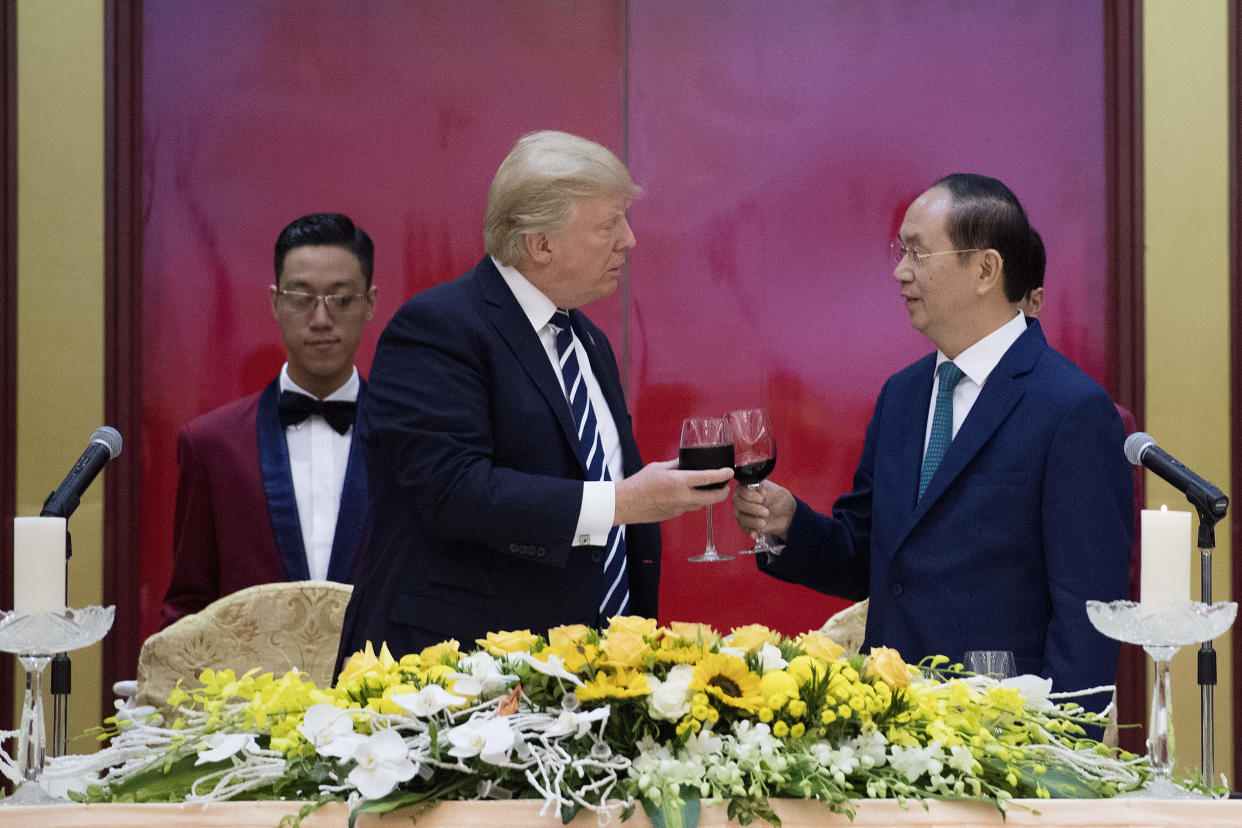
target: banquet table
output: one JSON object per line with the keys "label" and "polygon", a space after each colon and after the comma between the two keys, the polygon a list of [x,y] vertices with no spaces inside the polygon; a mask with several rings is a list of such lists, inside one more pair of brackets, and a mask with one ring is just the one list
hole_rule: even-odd
{"label": "banquet table", "polygon": [[[1242,825],[1242,800],[1016,800],[1005,819],[995,808],[982,803],[938,802],[900,804],[891,800],[857,802],[854,819],[831,813],[823,803],[798,800],[777,800],[772,803],[785,828],[811,828],[815,826],[939,826],[943,828],[1022,826],[1093,828],[1195,828]],[[212,828],[275,828],[283,816],[297,813],[303,802],[223,802],[207,806],[168,804],[107,804],[0,807],[0,824],[8,828]],[[357,822],[358,828],[415,824],[420,828],[553,828],[562,824],[555,812],[541,816],[542,801],[525,800],[509,802],[449,802],[419,810],[403,810],[384,816],[362,815]],[[349,824],[346,806],[332,802],[303,821],[305,828],[335,828]],[[700,828],[721,828],[738,824],[727,819],[726,808],[722,805],[704,808],[699,821]],[[582,828],[598,825],[594,815],[581,812],[570,826]],[[628,828],[651,828],[641,809],[624,825]],[[622,826],[618,818],[610,824]]]}

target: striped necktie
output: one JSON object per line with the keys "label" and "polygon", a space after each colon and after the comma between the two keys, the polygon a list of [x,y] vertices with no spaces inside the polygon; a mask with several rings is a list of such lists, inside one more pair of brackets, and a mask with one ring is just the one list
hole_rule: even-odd
{"label": "striped necktie", "polygon": [[964,376],[964,372],[951,361],[944,361],[937,369],[939,383],[929,440],[921,468],[918,496],[920,501],[945,453],[952,440],[953,412],[953,393],[958,383]]}
{"label": "striped necktie", "polygon": [[[591,481],[611,481],[596,418],[573,344],[574,339],[568,311],[558,308],[551,321],[556,333],[556,342],[560,366],[579,441],[579,454],[586,469],[586,480]],[[601,627],[606,627],[610,618],[616,615],[626,615],[629,610],[629,597],[624,526],[613,526],[608,535],[604,565],[605,590],[599,605],[599,621]]]}

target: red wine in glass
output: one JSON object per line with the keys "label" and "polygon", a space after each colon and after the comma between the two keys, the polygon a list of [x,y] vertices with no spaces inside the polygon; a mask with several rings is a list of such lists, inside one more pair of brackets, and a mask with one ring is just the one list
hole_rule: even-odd
{"label": "red wine in glass", "polygon": [[[731,467],[734,463],[734,449],[730,424],[726,418],[712,417],[691,417],[683,422],[679,451],[679,468],[689,470],[701,470]],[[722,555],[717,551],[714,541],[711,505],[706,508],[707,534],[707,544],[704,552],[688,559],[693,562],[710,562],[732,560],[732,556]],[[696,487],[700,489],[713,489],[725,487],[726,483]]]}
{"label": "red wine in glass", "polygon": [[[728,416],[734,440],[734,473],[739,485],[744,485],[753,490],[773,471],[776,461],[776,444],[769,416],[763,408],[734,410]],[[765,535],[761,535],[752,548],[742,551],[743,555],[761,552],[775,554],[780,552],[783,546],[770,544]]]}

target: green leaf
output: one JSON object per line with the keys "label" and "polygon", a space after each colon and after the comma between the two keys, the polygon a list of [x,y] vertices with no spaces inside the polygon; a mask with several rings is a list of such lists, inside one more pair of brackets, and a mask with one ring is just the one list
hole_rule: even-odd
{"label": "green leaf", "polygon": [[643,808],[654,828],[697,828],[700,816],[700,798],[696,795],[684,797],[680,807],[670,807],[670,802],[666,798],[659,806],[643,799]]}
{"label": "green leaf", "polygon": [[571,802],[562,805],[561,810],[561,814],[562,824],[569,824],[574,819],[581,809],[579,804]]}

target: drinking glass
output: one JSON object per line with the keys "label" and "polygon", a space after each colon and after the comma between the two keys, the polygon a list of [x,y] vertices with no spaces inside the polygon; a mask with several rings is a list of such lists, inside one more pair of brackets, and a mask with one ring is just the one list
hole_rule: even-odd
{"label": "drinking glass", "polygon": [[963,660],[963,665],[966,671],[1000,680],[1017,676],[1014,654],[1010,651],[988,650],[972,650],[965,653]]}
{"label": "drinking glass", "polygon": [[[711,417],[692,417],[684,420],[681,435],[679,454],[679,468],[687,470],[702,470],[732,467],[734,463],[734,448],[732,432],[727,418]],[[710,562],[732,560],[732,556],[720,554],[715,547],[712,518],[712,506],[706,507],[707,539],[705,551],[688,559],[693,562]],[[705,489],[722,488],[727,484],[723,482],[696,488]]]}
{"label": "drinking glass", "polygon": [[[769,416],[763,408],[735,410],[728,415],[734,438],[734,471],[737,482],[752,490],[757,490],[762,481],[773,471],[776,461],[776,443]],[[752,548],[743,550],[741,554],[778,553],[785,547],[779,544],[773,545],[768,542],[766,534],[761,534]]]}

